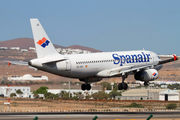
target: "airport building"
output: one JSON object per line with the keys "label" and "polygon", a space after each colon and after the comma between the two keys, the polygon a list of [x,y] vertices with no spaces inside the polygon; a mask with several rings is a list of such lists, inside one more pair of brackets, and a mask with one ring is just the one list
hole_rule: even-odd
{"label": "airport building", "polygon": [[180,99],[180,89],[179,91],[175,90],[163,89],[131,89],[129,90],[128,90],[122,93],[122,96],[116,96],[115,99],[118,100],[161,100],[165,101],[163,100],[172,101],[179,101]]}
{"label": "airport building", "polygon": [[180,91],[173,91],[168,89],[168,90],[163,91],[159,93],[159,100],[166,101],[164,100],[173,101],[179,101],[180,100],[179,93],[180,95]]}
{"label": "airport building", "polygon": [[20,95],[16,94],[18,98],[19,97],[28,97],[29,98],[30,93],[31,95],[30,88],[29,86],[13,86],[7,87],[9,86],[3,86],[5,87],[0,87],[0,94],[3,94],[5,98],[6,97],[9,97],[11,93],[17,93],[15,92],[19,89],[24,93]]}

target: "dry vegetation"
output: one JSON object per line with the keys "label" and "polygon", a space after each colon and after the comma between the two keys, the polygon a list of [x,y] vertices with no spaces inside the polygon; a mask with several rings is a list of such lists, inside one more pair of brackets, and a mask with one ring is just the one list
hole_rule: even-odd
{"label": "dry vegetation", "polygon": [[[123,107],[129,105],[134,102],[138,104],[140,104],[145,107],[142,109],[165,109],[165,106],[170,103],[176,103],[179,108],[180,106],[180,102],[174,102],[156,101],[118,101],[104,100],[100,101],[90,100],[52,100],[30,99],[19,99],[11,98],[11,104],[10,109],[13,110],[22,110],[20,111],[27,110],[65,110],[72,110],[91,109],[104,109],[108,110],[109,109],[113,109],[121,108],[123,109],[127,107]],[[0,104],[3,104],[4,102],[5,101],[1,101]],[[8,109],[6,108],[8,107],[4,106],[4,110]],[[136,108],[134,109],[138,109],[140,108]]]}

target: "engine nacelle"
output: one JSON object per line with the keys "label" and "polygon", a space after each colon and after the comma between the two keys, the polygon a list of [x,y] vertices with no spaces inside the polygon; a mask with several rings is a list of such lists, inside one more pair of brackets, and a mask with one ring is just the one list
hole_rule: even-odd
{"label": "engine nacelle", "polygon": [[85,79],[78,79],[81,81],[88,82],[89,83],[94,82],[98,82],[102,80],[102,78],[87,78]]}
{"label": "engine nacelle", "polygon": [[134,77],[136,80],[145,81],[152,81],[158,78],[158,71],[155,69],[147,69],[149,70],[145,70],[137,72],[134,76]]}

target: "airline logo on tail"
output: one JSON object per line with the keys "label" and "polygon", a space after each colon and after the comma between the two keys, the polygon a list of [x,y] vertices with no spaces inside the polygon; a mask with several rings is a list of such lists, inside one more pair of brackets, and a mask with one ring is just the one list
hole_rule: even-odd
{"label": "airline logo on tail", "polygon": [[48,40],[44,37],[42,39],[37,42],[37,43],[43,47],[44,48],[49,45],[50,41]]}

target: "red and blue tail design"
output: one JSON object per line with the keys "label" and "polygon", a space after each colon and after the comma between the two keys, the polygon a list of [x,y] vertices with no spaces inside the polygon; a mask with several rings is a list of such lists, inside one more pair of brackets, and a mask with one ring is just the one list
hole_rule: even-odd
{"label": "red and blue tail design", "polygon": [[49,45],[50,41],[48,40],[44,37],[42,39],[37,42],[37,43],[43,47],[44,48]]}

